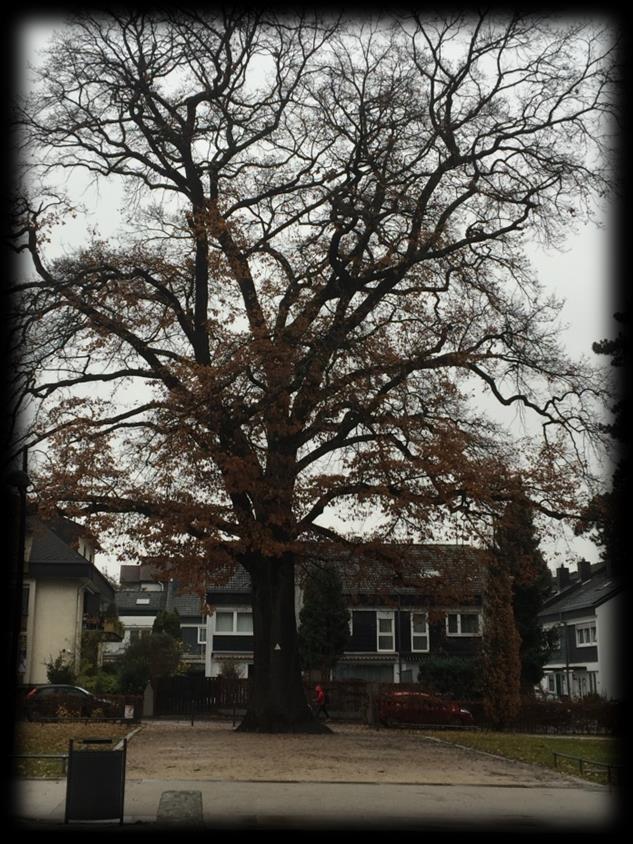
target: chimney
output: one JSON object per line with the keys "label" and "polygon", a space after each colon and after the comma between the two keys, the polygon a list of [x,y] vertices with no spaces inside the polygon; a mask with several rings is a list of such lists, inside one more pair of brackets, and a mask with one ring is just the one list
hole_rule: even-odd
{"label": "chimney", "polygon": [[585,582],[591,578],[591,565],[589,561],[582,559],[577,563],[579,577],[581,582]]}
{"label": "chimney", "polygon": [[560,591],[570,584],[570,573],[569,569],[565,566],[562,565],[557,568],[556,573],[558,590]]}

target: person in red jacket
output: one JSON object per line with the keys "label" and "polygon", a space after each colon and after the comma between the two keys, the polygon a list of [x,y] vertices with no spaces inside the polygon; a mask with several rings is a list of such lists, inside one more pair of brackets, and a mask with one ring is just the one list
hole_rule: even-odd
{"label": "person in red jacket", "polygon": [[326,719],[330,717],[326,707],[326,695],[324,690],[320,684],[317,684],[315,688],[316,704],[317,707],[316,716],[318,718],[322,712]]}

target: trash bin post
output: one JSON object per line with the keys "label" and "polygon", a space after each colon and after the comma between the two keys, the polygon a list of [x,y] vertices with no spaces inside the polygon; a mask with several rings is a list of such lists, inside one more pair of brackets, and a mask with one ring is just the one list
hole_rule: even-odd
{"label": "trash bin post", "polygon": [[103,750],[75,749],[75,744],[90,745],[112,745],[113,739],[96,738],[70,739],[69,744],[65,813],[64,824],[72,820],[91,820],[118,819],[121,825],[124,821],[124,800],[127,739],[121,741],[122,749]]}

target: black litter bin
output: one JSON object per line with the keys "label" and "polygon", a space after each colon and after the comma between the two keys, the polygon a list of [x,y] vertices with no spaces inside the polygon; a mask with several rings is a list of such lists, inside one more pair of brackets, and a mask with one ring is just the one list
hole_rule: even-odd
{"label": "black litter bin", "polygon": [[65,823],[74,820],[110,820],[119,819],[119,823],[123,824],[124,810],[125,771],[127,739],[119,740],[115,747],[108,748],[104,745],[113,745],[114,739],[94,738],[71,739],[69,743]]}

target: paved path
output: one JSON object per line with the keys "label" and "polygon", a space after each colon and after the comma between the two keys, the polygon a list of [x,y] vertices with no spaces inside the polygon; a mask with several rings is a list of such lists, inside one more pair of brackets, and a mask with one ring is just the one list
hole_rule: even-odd
{"label": "paved path", "polygon": [[[124,827],[108,824],[109,830],[156,831],[157,827],[187,826],[193,828],[250,829],[405,829],[470,830],[477,829],[532,832],[553,831],[607,832],[620,825],[622,814],[617,792],[609,791],[606,787],[566,783],[556,787],[373,784],[361,783],[324,783],[126,780]],[[66,780],[21,780],[16,785],[13,804],[16,825],[42,829],[59,827],[64,821]],[[66,829],[87,829],[86,823],[74,821]]]}

